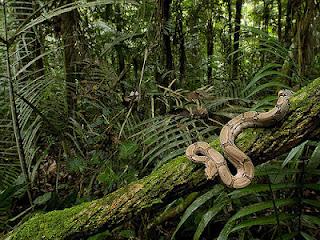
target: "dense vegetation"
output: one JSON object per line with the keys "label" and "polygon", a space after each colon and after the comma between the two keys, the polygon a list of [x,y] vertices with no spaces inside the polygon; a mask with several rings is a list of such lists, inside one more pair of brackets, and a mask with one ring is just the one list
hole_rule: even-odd
{"label": "dense vegetation", "polygon": [[[0,4],[0,217],[0,238],[35,214],[69,207],[100,198],[129,183],[146,176],[170,160],[184,154],[185,148],[194,141],[203,140],[210,142],[215,139],[224,124],[239,113],[250,110],[265,111],[274,105],[277,91],[283,87],[297,91],[320,75],[320,2],[316,0],[251,0],[214,0],[192,1],[188,0],[134,1],[117,1],[107,0],[85,1],[64,0],[56,1],[24,0],[2,0]],[[267,163],[257,166],[257,180],[247,189],[234,191],[219,185],[173,199],[155,216],[150,213],[137,222],[133,221],[115,229],[107,229],[89,239],[308,239],[319,239],[320,211],[319,183],[320,147],[319,137],[315,134],[287,153]],[[153,226],[147,225],[151,218]]]}

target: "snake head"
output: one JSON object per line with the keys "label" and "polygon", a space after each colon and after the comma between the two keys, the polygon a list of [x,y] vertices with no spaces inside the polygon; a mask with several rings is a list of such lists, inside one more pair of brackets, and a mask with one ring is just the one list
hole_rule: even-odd
{"label": "snake head", "polygon": [[278,92],[278,97],[288,97],[292,96],[294,92],[290,90],[286,89],[283,89]]}

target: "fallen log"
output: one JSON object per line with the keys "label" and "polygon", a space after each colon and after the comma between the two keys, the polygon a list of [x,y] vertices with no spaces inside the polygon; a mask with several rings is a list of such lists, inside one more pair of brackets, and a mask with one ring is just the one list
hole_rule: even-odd
{"label": "fallen log", "polygon": [[[202,165],[197,165],[188,160],[184,155],[170,161],[147,176],[115,191],[100,199],[85,203],[66,209],[36,215],[8,234],[6,239],[34,239],[78,239],[83,236],[88,236],[100,231],[114,228],[148,211],[157,211],[174,199],[215,183],[206,180]],[[290,99],[290,111],[284,121],[271,128],[265,129],[248,129],[239,135],[236,145],[250,156],[255,165],[268,161],[289,150],[311,136],[316,137],[314,133],[319,132],[320,118],[320,77],[295,94]],[[210,144],[221,152],[218,139]]]}

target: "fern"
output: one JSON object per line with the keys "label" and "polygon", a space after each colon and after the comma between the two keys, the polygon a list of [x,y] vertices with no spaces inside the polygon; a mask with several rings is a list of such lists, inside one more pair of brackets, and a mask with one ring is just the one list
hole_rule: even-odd
{"label": "fern", "polygon": [[149,119],[139,124],[135,129],[137,129],[135,133],[129,138],[134,139],[142,145],[142,158],[140,162],[143,164],[144,168],[148,167],[149,165],[160,166],[168,160],[180,155],[184,152],[185,147],[192,143],[192,139],[197,139],[201,136],[212,136],[213,132],[216,127],[209,126],[204,122],[200,120],[196,120],[179,116],[175,117],[168,116],[164,117],[160,117]]}

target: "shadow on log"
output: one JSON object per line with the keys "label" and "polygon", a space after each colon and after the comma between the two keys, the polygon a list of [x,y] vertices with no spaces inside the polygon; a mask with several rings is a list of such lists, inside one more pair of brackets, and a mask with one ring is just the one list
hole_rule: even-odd
{"label": "shadow on log", "polygon": [[[112,229],[146,212],[156,211],[168,204],[172,200],[211,185],[217,180],[207,181],[204,174],[203,165],[194,164],[182,156],[170,161],[149,175],[122,188],[100,199],[78,205],[67,209],[36,215],[9,234],[6,239],[77,239],[108,229]],[[275,127],[267,129],[248,129],[239,135],[236,145],[250,156],[255,165],[268,161],[289,150],[314,134],[315,130],[319,131],[320,115],[320,77],[290,98],[290,111],[285,119]],[[217,138],[211,145],[218,150],[222,151]]]}

